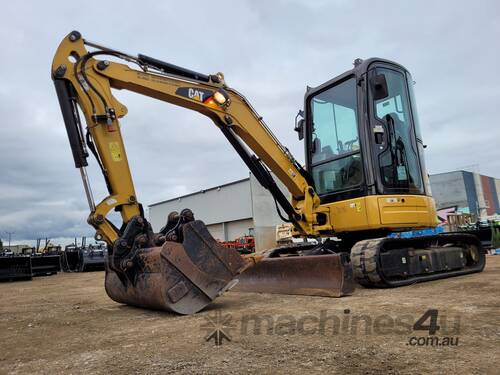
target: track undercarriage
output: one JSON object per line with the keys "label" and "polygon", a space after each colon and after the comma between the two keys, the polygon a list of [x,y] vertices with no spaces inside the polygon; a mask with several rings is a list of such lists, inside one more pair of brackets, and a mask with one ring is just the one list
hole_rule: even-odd
{"label": "track undercarriage", "polygon": [[446,233],[437,235],[412,238],[384,238],[363,240],[355,244],[351,251],[351,259],[355,278],[357,282],[366,287],[376,287],[376,288],[405,286],[421,282],[468,274],[482,271],[485,265],[485,254],[478,238],[471,235],[456,233]]}

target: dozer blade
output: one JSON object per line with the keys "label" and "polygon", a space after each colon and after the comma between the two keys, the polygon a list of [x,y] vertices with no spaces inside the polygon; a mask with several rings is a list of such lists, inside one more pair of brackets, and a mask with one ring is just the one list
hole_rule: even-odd
{"label": "dozer blade", "polygon": [[183,243],[167,241],[162,247],[154,247],[137,250],[133,263],[133,267],[125,272],[126,277],[112,270],[107,263],[105,285],[108,296],[116,302],[147,308],[166,310],[181,314],[192,314],[201,310],[217,297],[233,285],[232,281],[236,275],[249,265],[235,250],[224,248],[218,244],[201,221],[193,221],[183,226]]}
{"label": "dozer blade", "polygon": [[239,281],[232,290],[237,291],[319,296],[334,297],[340,297],[352,293],[354,289],[353,273],[348,257],[344,254],[329,254],[327,255],[312,255],[265,258],[238,276]]}

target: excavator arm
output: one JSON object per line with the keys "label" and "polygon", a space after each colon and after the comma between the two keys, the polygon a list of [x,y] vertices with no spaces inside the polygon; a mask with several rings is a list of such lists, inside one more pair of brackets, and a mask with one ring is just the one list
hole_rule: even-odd
{"label": "excavator arm", "polygon": [[[189,209],[171,213],[164,228],[158,233],[154,233],[137,198],[128,162],[119,122],[127,113],[127,108],[113,96],[112,89],[125,89],[198,112],[210,118],[221,131],[259,181],[274,197],[278,211],[284,220],[293,223],[297,234],[310,237],[332,229],[327,208],[322,208],[309,175],[276,138],[244,96],[227,86],[221,73],[205,75],[142,55],[133,56],[86,41],[74,30],[59,45],[52,64],[52,75],[69,139],[76,168],[80,169],[91,213],[87,221],[96,229],[96,239],[106,241],[109,248],[105,282],[106,292],[114,301],[144,307],[168,310],[183,314],[197,312],[240,280],[244,273],[252,286],[256,281],[279,292],[340,296],[352,291],[351,277],[345,282],[345,274],[350,275],[347,258],[331,253],[316,260],[306,256],[299,262],[295,259],[283,262],[256,257],[244,259],[236,251],[224,248],[213,239],[203,222],[196,220]],[[94,155],[102,171],[109,193],[100,203],[95,203],[86,170],[90,153]],[[120,212],[123,222],[119,229],[106,217],[112,209]],[[290,201],[280,190],[272,177],[271,172],[284,184],[291,194]],[[80,109],[85,119],[86,127],[82,126],[79,116]],[[249,267],[257,271],[255,275],[245,272]],[[278,205],[283,209],[286,215],[281,214]]]}
{"label": "excavator arm", "polygon": [[[311,180],[301,166],[278,140],[243,95],[227,86],[221,73],[206,76],[144,55],[133,56],[88,42],[75,30],[61,42],[53,60],[52,73],[68,133],[76,166],[81,172],[91,211],[88,221],[97,230],[97,237],[111,244],[119,238],[119,232],[105,216],[113,209],[119,210],[125,223],[138,216],[143,216],[141,205],[137,199],[118,120],[127,115],[127,108],[113,96],[112,89],[125,89],[198,112],[210,118],[222,132],[261,184],[267,188],[285,212],[287,220],[293,223],[297,231],[303,235],[318,235],[320,230],[331,230],[329,212],[320,207],[320,201],[312,186]],[[102,169],[110,195],[95,205],[85,169],[89,149],[94,153]],[[291,201],[279,190],[268,169],[287,187],[291,195]],[[77,104],[82,110],[87,126],[84,130],[79,122]],[[135,64],[138,68],[108,60],[110,57]],[[95,51],[89,52],[86,47],[92,47]]]}

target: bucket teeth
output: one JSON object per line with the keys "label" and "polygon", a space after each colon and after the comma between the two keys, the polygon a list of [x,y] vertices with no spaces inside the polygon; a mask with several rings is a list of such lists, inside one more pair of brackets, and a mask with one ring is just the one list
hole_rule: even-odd
{"label": "bucket teeth", "polygon": [[105,286],[107,294],[115,301],[136,306],[170,311],[182,314],[192,314],[201,310],[225,290],[237,274],[247,266],[247,262],[234,250],[224,248],[211,236],[203,222],[199,221],[193,221],[183,225],[183,243],[167,241],[160,247],[155,247],[140,249],[134,254],[134,266],[127,270],[127,274],[134,273],[133,277],[124,278],[107,266]]}

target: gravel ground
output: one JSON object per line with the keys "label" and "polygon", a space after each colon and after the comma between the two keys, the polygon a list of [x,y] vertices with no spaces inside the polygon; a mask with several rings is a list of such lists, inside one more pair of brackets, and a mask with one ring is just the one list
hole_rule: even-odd
{"label": "gravel ground", "polygon": [[[206,310],[193,316],[178,316],[163,312],[149,311],[118,304],[108,298],[103,288],[104,272],[57,275],[10,283],[0,283],[0,374],[113,373],[135,373],[164,374],[170,372],[185,374],[202,373],[269,373],[398,374],[435,373],[474,374],[497,374],[500,366],[500,256],[488,256],[486,270],[482,273],[390,290],[370,290],[359,287],[352,296],[339,299],[230,292],[220,298]],[[436,310],[438,329],[432,337],[427,331],[413,329],[414,324],[427,310]],[[422,325],[429,325],[430,317]],[[222,345],[216,345],[218,337]]]}

